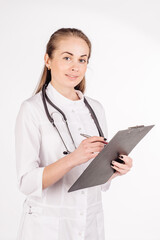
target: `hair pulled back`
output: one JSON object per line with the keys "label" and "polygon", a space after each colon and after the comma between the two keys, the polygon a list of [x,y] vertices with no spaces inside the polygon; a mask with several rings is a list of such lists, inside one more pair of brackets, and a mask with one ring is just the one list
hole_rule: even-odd
{"label": "hair pulled back", "polygon": [[[49,58],[51,58],[52,59],[54,52],[57,49],[59,41],[68,37],[78,37],[84,40],[87,44],[89,48],[89,50],[88,63],[91,53],[91,43],[87,36],[80,30],[75,28],[63,28],[59,29],[51,35],[46,47],[46,54],[48,54]],[[41,91],[42,88],[45,83],[48,84],[51,80],[51,70],[48,70],[48,69],[45,64],[44,66],[40,81],[37,88],[35,92],[35,94]],[[85,83],[85,75],[84,77],[80,83],[76,86],[75,87],[76,90],[80,90],[83,94],[85,90],[86,81]]]}

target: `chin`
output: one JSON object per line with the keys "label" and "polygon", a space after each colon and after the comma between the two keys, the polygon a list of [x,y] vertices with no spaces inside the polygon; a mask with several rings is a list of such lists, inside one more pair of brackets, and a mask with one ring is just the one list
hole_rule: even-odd
{"label": "chin", "polygon": [[75,81],[71,82],[69,83],[71,84],[67,84],[69,88],[70,87],[74,88],[82,81],[73,82]]}

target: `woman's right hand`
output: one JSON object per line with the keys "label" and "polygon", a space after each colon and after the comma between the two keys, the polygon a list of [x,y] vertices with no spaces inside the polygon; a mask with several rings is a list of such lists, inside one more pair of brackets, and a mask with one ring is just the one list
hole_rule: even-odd
{"label": "woman's right hand", "polygon": [[77,149],[70,154],[73,161],[73,165],[76,166],[84,163],[88,161],[93,158],[95,158],[104,147],[104,146],[106,143],[103,137],[93,136],[94,137],[90,137],[82,141]]}

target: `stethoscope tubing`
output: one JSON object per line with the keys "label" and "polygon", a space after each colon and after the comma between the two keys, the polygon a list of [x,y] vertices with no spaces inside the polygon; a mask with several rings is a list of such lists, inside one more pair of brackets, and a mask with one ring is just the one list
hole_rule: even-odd
{"label": "stethoscope tubing", "polygon": [[[56,106],[48,97],[46,93],[47,84],[44,84],[42,88],[42,99],[45,111],[48,118],[51,123],[56,129],[62,141],[64,146],[65,146],[66,151],[62,152],[65,154],[67,154],[71,153],[68,149],[59,131],[54,122],[54,120],[51,116],[48,109],[46,101],[54,108],[63,116],[63,119],[66,124],[67,129],[73,144],[76,150],[76,146],[71,133],[68,124],[67,119],[63,111]],[[92,108],[89,104],[85,97],[84,98],[84,102],[87,107],[89,110],[92,117],[94,121],[100,136],[104,137],[104,135],[102,131],[97,118]]]}

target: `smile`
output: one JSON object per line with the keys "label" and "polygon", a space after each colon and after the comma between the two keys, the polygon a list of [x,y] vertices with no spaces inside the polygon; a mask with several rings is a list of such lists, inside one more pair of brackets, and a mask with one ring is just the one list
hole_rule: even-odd
{"label": "smile", "polygon": [[66,76],[72,79],[76,79],[78,76],[72,75],[70,75],[66,74]]}

